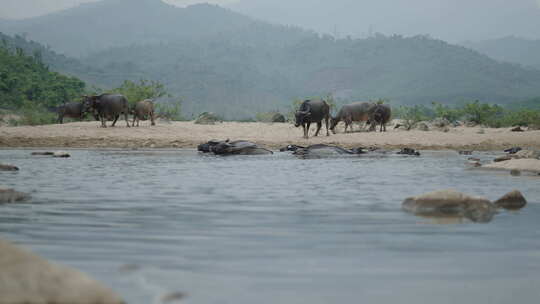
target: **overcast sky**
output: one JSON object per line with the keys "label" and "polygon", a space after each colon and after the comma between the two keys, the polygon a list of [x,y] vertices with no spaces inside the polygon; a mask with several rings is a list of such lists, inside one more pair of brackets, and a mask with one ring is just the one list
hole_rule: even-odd
{"label": "overcast sky", "polygon": [[[326,33],[337,34],[341,37],[348,35],[355,37],[364,37],[374,31],[389,35],[394,33],[406,35],[426,34],[452,42],[459,42],[465,40],[478,40],[496,38],[509,35],[515,35],[529,38],[540,39],[540,0],[165,0],[165,2],[181,6],[204,2],[214,3],[229,7],[250,16],[275,23],[295,25]],[[36,16],[97,0],[0,0],[0,18],[18,19]]]}

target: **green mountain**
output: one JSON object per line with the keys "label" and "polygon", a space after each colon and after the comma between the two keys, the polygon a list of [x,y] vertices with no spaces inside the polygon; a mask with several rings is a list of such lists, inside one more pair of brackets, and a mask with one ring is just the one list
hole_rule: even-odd
{"label": "green mountain", "polygon": [[228,118],[254,117],[255,112],[286,109],[293,99],[331,94],[341,101],[386,98],[395,103],[417,104],[433,102],[454,103],[477,99],[487,102],[506,104],[540,96],[540,71],[511,64],[501,63],[475,51],[424,36],[407,37],[378,35],[367,39],[337,39],[292,27],[273,25],[255,20],[223,8],[207,4],[178,8],[165,4],[158,0],[106,0],[42,17],[21,21],[9,27],[27,30],[28,36],[63,52],[74,54],[87,54],[79,60],[71,61],[53,60],[49,63],[53,69],[64,71],[105,88],[112,88],[121,84],[123,80],[151,79],[163,82],[171,93],[186,100],[182,109],[189,115],[211,110]]}
{"label": "green mountain", "polygon": [[65,76],[56,72],[50,71],[48,67],[43,63],[40,55],[29,56],[20,48],[13,49],[4,42],[0,47],[0,108],[5,109],[17,109],[28,104],[25,103],[38,104],[45,106],[53,106],[80,96],[84,91],[85,83],[76,78]]}
{"label": "green mountain", "polygon": [[254,23],[252,19],[217,6],[205,4],[190,6],[186,8],[180,8],[165,3],[160,0],[104,0],[97,2],[86,3],[74,8],[30,19],[13,21],[6,25],[3,31],[10,34],[26,34],[28,38],[52,46],[60,52],[72,56],[78,56],[85,55],[111,47],[127,46],[132,44],[147,45],[217,34],[234,32],[250,26]]}
{"label": "green mountain", "polygon": [[521,64],[521,65],[534,67],[540,70],[540,40],[532,40],[511,36],[501,38],[476,42],[467,41],[463,43],[463,45],[478,51],[500,61]]}

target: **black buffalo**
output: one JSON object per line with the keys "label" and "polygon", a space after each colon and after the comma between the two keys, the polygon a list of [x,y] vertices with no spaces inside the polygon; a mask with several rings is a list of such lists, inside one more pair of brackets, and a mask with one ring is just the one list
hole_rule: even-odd
{"label": "black buffalo", "polygon": [[114,119],[114,120],[111,126],[114,127],[116,122],[121,114],[124,114],[125,120],[128,128],[130,125],[128,119],[129,108],[127,99],[123,95],[117,94],[102,94],[100,95],[88,96],[84,96],[83,107],[83,112],[92,112],[96,113],[101,121],[102,127],[106,129],[106,121],[109,119]]}
{"label": "black buffalo", "polygon": [[326,129],[326,135],[329,136],[329,128],[330,108],[328,104],[323,100],[317,99],[312,100],[305,100],[301,105],[299,109],[295,114],[295,127],[302,125],[304,133],[304,138],[308,138],[309,129],[311,123],[317,123],[317,128],[316,132],[314,136],[318,136],[318,134],[322,126],[322,120],[325,119]]}
{"label": "black buffalo", "polygon": [[391,109],[389,106],[381,104],[375,104],[370,110],[369,120],[371,125],[369,130],[371,131],[376,130],[377,125],[380,125],[380,132],[386,132],[386,124],[390,121],[391,115]]}
{"label": "black buffalo", "polygon": [[77,119],[80,121],[82,121],[87,113],[84,111],[82,102],[71,102],[55,107],[48,107],[49,111],[57,113],[58,117],[56,121],[62,125],[64,118],[68,118]]}

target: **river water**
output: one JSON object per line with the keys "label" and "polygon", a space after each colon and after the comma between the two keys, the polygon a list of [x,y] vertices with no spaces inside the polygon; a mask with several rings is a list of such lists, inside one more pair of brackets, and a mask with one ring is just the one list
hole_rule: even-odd
{"label": "river water", "polygon": [[[184,303],[311,303],[538,303],[540,296],[540,178],[527,176],[514,177],[509,174],[471,170],[465,165],[466,157],[453,152],[426,152],[420,158],[381,154],[313,159],[300,159],[287,153],[277,153],[271,156],[244,156],[224,157],[202,156],[191,150],[124,151],[116,150],[71,150],[71,159],[61,159],[30,156],[31,150],[0,150],[0,161],[20,166],[18,173],[0,173],[0,183],[33,194],[30,203],[0,205],[0,236],[29,248],[47,258],[81,269],[111,287],[130,303],[159,303],[162,296],[170,292],[183,292],[188,295]],[[499,213],[490,224],[478,224],[467,222],[442,225],[401,211],[401,203],[405,197],[447,188],[495,199],[514,189],[522,191],[529,203],[522,211]],[[493,154],[483,153],[475,155],[489,160]]]}

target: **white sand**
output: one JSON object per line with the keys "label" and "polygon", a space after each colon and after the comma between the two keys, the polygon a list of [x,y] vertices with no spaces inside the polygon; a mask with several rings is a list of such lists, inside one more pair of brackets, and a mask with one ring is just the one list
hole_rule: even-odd
{"label": "white sand", "polygon": [[[126,128],[125,121],[119,121],[116,128],[99,128],[99,122],[78,122],[44,126],[0,127],[0,147],[63,147],[92,148],[167,147],[179,147],[192,148],[201,143],[213,139],[249,140],[270,148],[276,148],[289,144],[306,145],[320,143],[341,145],[345,147],[374,146],[385,148],[411,147],[416,149],[433,150],[453,149],[458,150],[497,150],[517,146],[532,149],[540,149],[540,131],[512,132],[507,129],[484,129],[484,134],[478,134],[479,128],[469,128],[465,127],[451,128],[449,132],[435,131],[406,131],[389,127],[387,133],[367,132],[343,133],[343,125],[337,126],[338,134],[327,137],[324,125],[319,137],[312,137],[308,140],[302,139],[302,128],[295,128],[291,123],[250,123],[228,122],[211,125],[197,125],[192,122],[170,122],[158,121],[156,127],[151,127],[149,121],[141,122],[141,127]],[[315,127],[311,126],[310,136],[314,134]]]}

